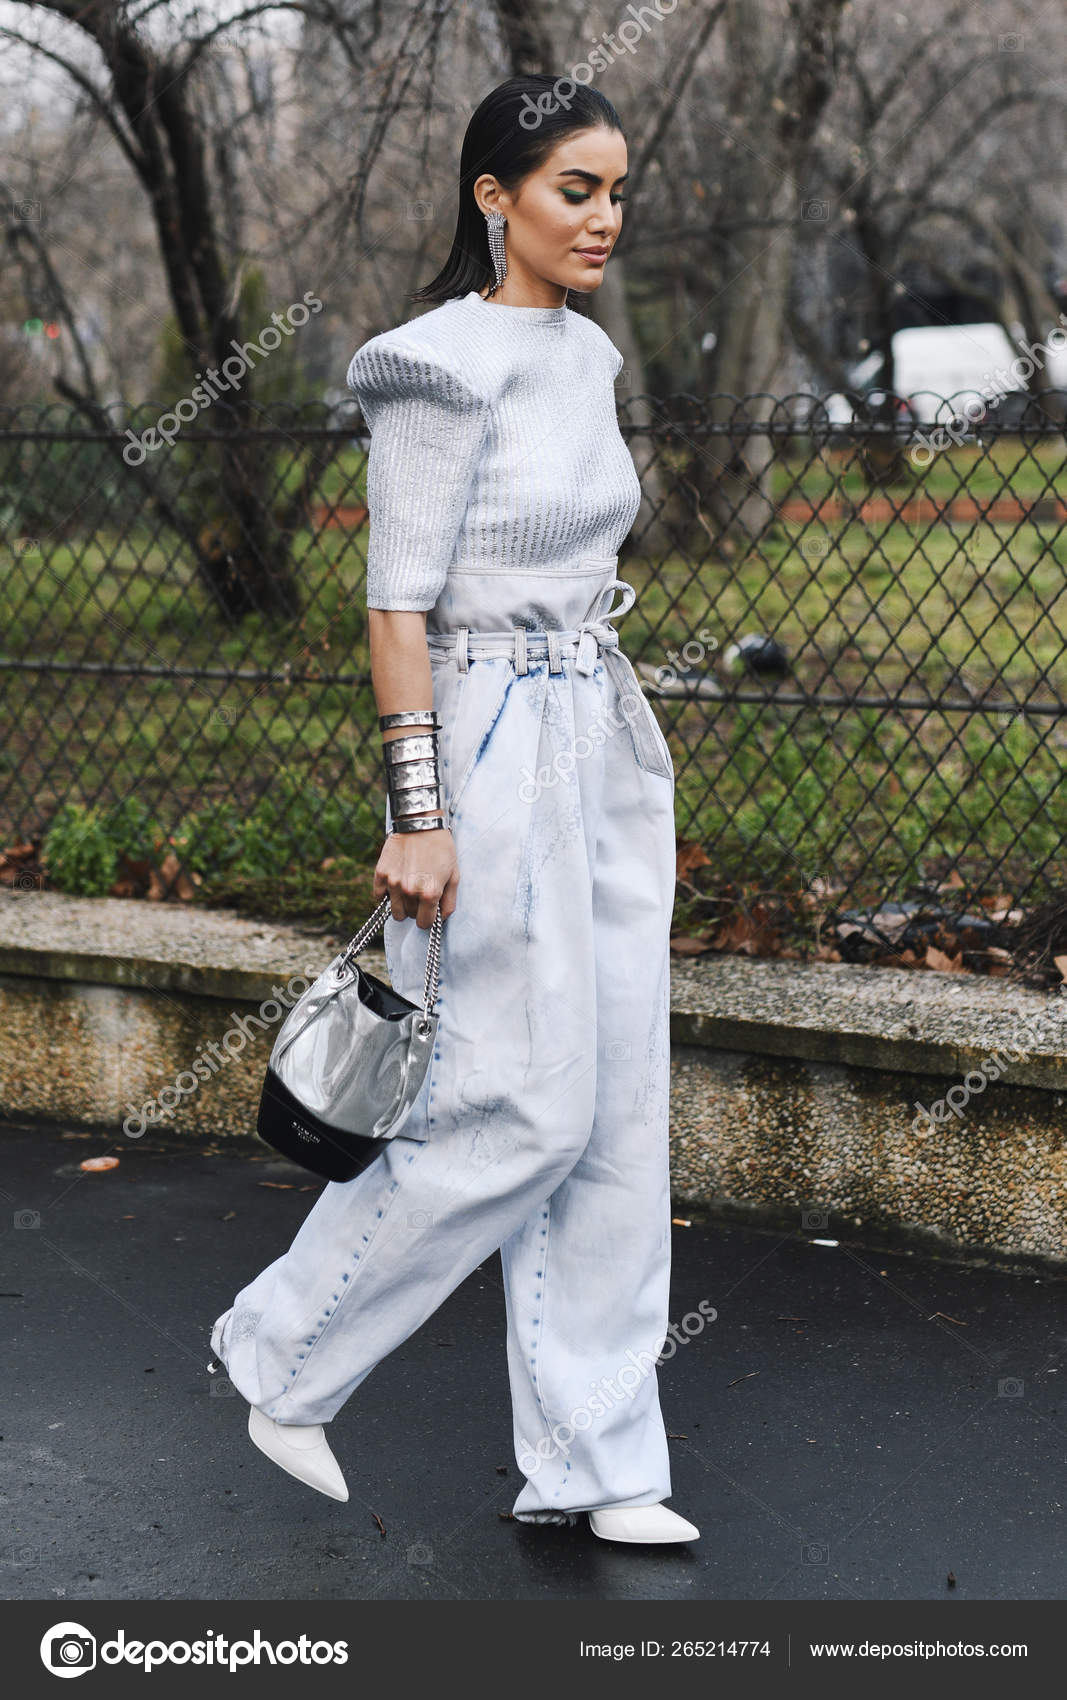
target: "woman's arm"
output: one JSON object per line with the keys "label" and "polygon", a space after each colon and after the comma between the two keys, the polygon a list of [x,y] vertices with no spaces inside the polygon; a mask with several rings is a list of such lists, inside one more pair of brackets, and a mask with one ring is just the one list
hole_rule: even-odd
{"label": "woman's arm", "polygon": [[[367,601],[372,679],[379,715],[432,707],[432,679],[424,620],[444,587],[489,421],[490,399],[426,346],[408,346],[404,327],[368,339],[352,358],[347,377],[371,431],[366,483],[370,528],[367,562]],[[375,870],[374,895],[380,899],[388,891],[394,918],[416,917],[418,926],[429,929],[440,897],[442,918],[454,911],[459,876],[451,831],[446,828],[388,834]],[[383,741],[403,734],[409,727],[385,730]]]}
{"label": "woman's arm", "polygon": [[[390,833],[386,838],[374,872],[374,899],[390,894],[392,916],[398,921],[414,915],[418,926],[429,929],[440,898],[442,919],[454,912],[459,873],[452,834],[447,827],[413,833]],[[425,629],[425,611],[367,609],[372,681],[379,715],[433,706],[432,678]],[[383,743],[418,729],[410,726],[387,729],[382,735]]]}

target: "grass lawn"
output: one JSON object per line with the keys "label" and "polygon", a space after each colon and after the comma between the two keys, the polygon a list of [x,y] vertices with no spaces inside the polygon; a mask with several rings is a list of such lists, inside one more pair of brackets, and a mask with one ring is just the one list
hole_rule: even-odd
{"label": "grass lawn", "polygon": [[[1046,889],[1067,833],[1067,802],[1060,781],[1067,740],[1061,716],[1024,711],[1067,701],[1063,632],[1067,623],[1067,534],[1049,523],[909,524],[773,524],[747,553],[649,562],[625,554],[619,571],[637,587],[640,600],[618,629],[629,657],[658,666],[706,629],[709,667],[744,633],[771,633],[789,654],[791,671],[766,702],[654,699],[676,761],[678,833],[702,845],[718,869],[739,879],[860,875],[854,896],[895,896],[953,865],[986,890]],[[296,532],[292,555],[307,604],[299,625],[274,628],[259,615],[226,627],[172,539],[140,528],[121,538],[102,528],[9,563],[5,597],[8,654],[54,663],[164,667],[164,677],[46,671],[8,673],[8,735],[0,753],[5,841],[43,832],[65,799],[109,803],[136,794],[168,833],[202,848],[203,890],[216,901],[251,881],[274,914],[322,907],[310,871],[331,857],[368,887],[384,824],[384,785],[367,653],[363,583],[364,531]],[[1029,501],[1062,485],[1063,445],[1003,440],[983,450],[971,445],[938,455],[915,487],[935,496],[1013,494]],[[860,501],[867,490],[857,469],[829,455],[777,465],[774,492],[817,500],[833,488]],[[339,504],[363,501],[363,454],[353,447],[327,468],[317,498]],[[285,679],[214,677],[214,673],[285,671]],[[721,682],[751,692],[764,687],[717,670]],[[820,704],[781,700],[788,693],[831,699]],[[948,706],[907,706],[933,697]]]}

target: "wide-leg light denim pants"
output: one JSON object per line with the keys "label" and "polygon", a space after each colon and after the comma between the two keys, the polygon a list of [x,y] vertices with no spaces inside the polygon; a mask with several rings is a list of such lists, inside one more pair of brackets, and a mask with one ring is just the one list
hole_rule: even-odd
{"label": "wide-leg light denim pants", "polygon": [[[417,1330],[466,1276],[499,1247],[503,1270],[515,1453],[526,1481],[512,1509],[524,1521],[570,1521],[589,1508],[656,1503],[670,1496],[669,1458],[654,1366],[667,1332],[670,1258],[669,1115],[669,933],[675,882],[674,775],[668,746],[604,615],[605,599],[634,590],[614,577],[616,558],[598,558],[565,575],[455,573],[427,623],[444,783],[460,873],[456,907],[443,930],[436,1049],[408,1125],[356,1179],[328,1183],[287,1250],[244,1288],[214,1326],[212,1344],[241,1395],[281,1423],[326,1424],[385,1355]],[[392,984],[421,1003],[429,930],[388,918],[383,939]]]}

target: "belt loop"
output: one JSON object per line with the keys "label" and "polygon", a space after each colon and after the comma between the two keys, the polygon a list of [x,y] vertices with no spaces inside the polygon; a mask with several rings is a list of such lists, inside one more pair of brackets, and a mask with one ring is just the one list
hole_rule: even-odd
{"label": "belt loop", "polygon": [[459,627],[457,633],[456,651],[458,670],[466,673],[469,669],[469,660],[467,643],[469,628]]}
{"label": "belt loop", "polygon": [[548,628],[547,633],[549,664],[549,672],[557,674],[562,671],[559,633],[554,628]]}
{"label": "belt loop", "polygon": [[514,627],[514,638],[515,642],[514,657],[515,670],[519,674],[526,674],[528,670],[527,655],[526,630],[524,626]]}

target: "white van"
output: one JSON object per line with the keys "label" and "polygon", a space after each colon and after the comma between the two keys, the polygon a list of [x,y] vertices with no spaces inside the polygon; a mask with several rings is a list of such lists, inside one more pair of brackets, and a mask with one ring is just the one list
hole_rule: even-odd
{"label": "white van", "polygon": [[[964,402],[977,395],[989,401],[993,396],[1026,391],[1026,355],[1021,348],[1015,348],[1002,327],[994,322],[958,325],[909,327],[894,333],[892,340],[895,369],[893,391],[907,400],[916,420],[922,423],[945,422],[955,413],[959,414]],[[1067,347],[1032,345],[1031,356],[1037,369],[1045,371],[1045,388],[1067,388]],[[858,390],[867,387],[879,369],[879,355],[871,355],[852,368],[851,377]],[[1067,344],[1067,332],[1062,325],[1057,328],[1055,343]],[[993,407],[991,417],[996,419],[998,410]]]}

